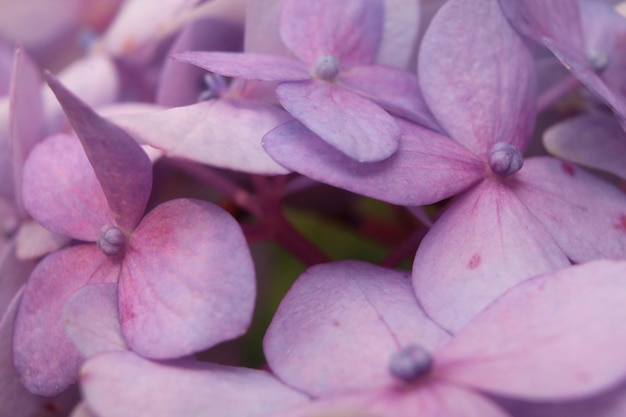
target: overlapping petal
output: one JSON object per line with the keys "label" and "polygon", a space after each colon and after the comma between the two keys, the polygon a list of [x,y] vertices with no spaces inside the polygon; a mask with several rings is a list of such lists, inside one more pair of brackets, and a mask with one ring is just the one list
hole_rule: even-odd
{"label": "overlapping petal", "polygon": [[187,355],[241,335],[246,331],[250,322],[256,293],[254,269],[246,242],[237,222],[219,207],[197,200],[178,199],[161,204],[145,217],[132,235],[124,259],[119,285],[119,309],[123,333],[131,349],[144,356],[154,358],[173,358]]}
{"label": "overlapping petal", "polygon": [[277,128],[265,135],[263,142],[264,148],[276,161],[288,168],[320,181],[358,193],[399,205],[419,205],[433,203],[461,192],[482,179],[484,170],[483,163],[456,142],[429,130],[415,126],[401,125],[405,131],[400,140],[399,150],[391,157],[381,162],[361,163],[349,158],[326,143],[298,122],[292,122]]}
{"label": "overlapping petal", "polygon": [[486,156],[496,142],[506,142],[523,151],[529,142],[535,119],[535,70],[533,57],[523,40],[509,25],[495,0],[452,0],[444,4],[436,15],[423,39],[419,55],[418,70],[423,94],[431,110],[442,127],[450,136],[473,152],[482,157]]}
{"label": "overlapping petal", "polygon": [[258,370],[230,367],[198,362],[151,362],[130,352],[126,353],[110,353],[97,356],[87,362],[82,371],[81,385],[87,406],[101,417],[125,417],[131,415],[137,417],[161,417],[182,416],[197,417],[209,415],[218,415],[222,417],[237,417],[241,416],[258,417],[270,415],[274,412],[307,401],[306,396],[282,384],[268,372]]}
{"label": "overlapping petal", "polygon": [[280,378],[291,386],[317,397],[358,390],[386,387],[394,383],[394,379],[388,369],[388,362],[393,354],[411,344],[416,344],[430,352],[449,338],[445,332],[426,317],[415,299],[407,274],[354,261],[345,262],[315,266],[302,275],[284,298],[267,332],[264,342],[264,350],[270,367]]}
{"label": "overlapping petal", "polygon": [[413,281],[418,299],[430,317],[445,328],[457,332],[473,317],[507,290],[523,280],[541,273],[552,271],[569,265],[569,261],[553,237],[506,185],[491,181],[485,181],[455,200],[435,223],[420,245],[413,264]]}

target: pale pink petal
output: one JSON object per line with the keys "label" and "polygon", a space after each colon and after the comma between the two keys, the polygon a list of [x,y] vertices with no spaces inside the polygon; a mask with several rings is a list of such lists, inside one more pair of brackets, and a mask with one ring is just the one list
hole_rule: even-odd
{"label": "pale pink petal", "polygon": [[86,404],[100,417],[170,417],[175,416],[198,417],[205,416],[236,417],[263,417],[282,409],[307,401],[307,397],[284,385],[266,371],[230,367],[198,362],[151,362],[130,352],[101,354],[86,362],[81,372],[81,385]]}
{"label": "pale pink petal", "polygon": [[626,196],[623,191],[609,183],[571,164],[547,157],[527,158],[524,168],[516,176],[515,193],[551,234],[568,257],[576,263],[598,258],[626,258]]}
{"label": "pale pink petal", "polygon": [[614,385],[626,376],[626,357],[620,347],[626,343],[626,333],[622,324],[626,318],[624,278],[626,274],[626,262],[610,261],[595,261],[529,280],[510,290],[480,314],[441,351],[436,355],[439,365],[438,372],[441,378],[492,392],[525,399],[562,400],[598,393]]}
{"label": "pale pink petal", "polygon": [[247,53],[211,52],[193,51],[173,54],[174,59],[192,64],[211,72],[222,75],[239,78],[267,81],[291,81],[306,80],[311,78],[309,71],[303,64],[293,59],[279,56]]}
{"label": "pale pink petal", "polygon": [[392,113],[409,119],[434,130],[439,130],[438,125],[423,99],[418,80],[416,76],[406,71],[388,67],[373,66],[357,66],[340,73],[337,79],[339,85],[370,99]]}
{"label": "pale pink petal", "polygon": [[15,236],[16,246],[16,254],[18,258],[24,260],[37,258],[54,251],[69,243],[70,239],[66,236],[55,233],[48,230],[35,221],[30,220],[22,222]]}
{"label": "pale pink petal", "polygon": [[42,139],[43,129],[43,106],[40,88],[41,80],[37,66],[22,48],[17,48],[15,54],[10,95],[10,146],[12,157],[13,176],[15,195],[15,203],[21,215],[25,215],[22,196],[23,165],[28,155],[35,145]]}
{"label": "pale pink petal", "polygon": [[90,411],[88,407],[84,401],[81,401],[73,410],[71,415],[70,413],[70,417],[99,417],[94,414],[94,413]]}
{"label": "pale pink petal", "polygon": [[417,385],[376,391],[367,391],[354,394],[318,399],[309,403],[294,407],[283,412],[271,415],[274,417],[381,417],[508,417],[512,417],[493,402],[481,395],[449,384],[428,381]]}
{"label": "pale pink petal", "polygon": [[151,190],[152,184],[152,165],[148,157],[132,137],[122,129],[101,117],[52,76],[48,73],[46,79],[49,85],[59,100],[83,145],[88,158],[105,195],[110,208],[116,215],[118,225],[130,229],[135,227],[144,213]]}
{"label": "pale pink petal", "polygon": [[32,393],[45,396],[51,396],[59,393],[76,380],[82,357],[65,333],[62,318],[62,311],[66,301],[74,292],[88,283],[116,282],[119,271],[119,265],[107,258],[95,244],[77,246],[54,253],[39,263],[27,282],[16,316],[13,348],[15,364],[18,374],[25,385]]}
{"label": "pale pink petal", "polygon": [[264,339],[264,350],[269,366],[280,378],[291,386],[317,397],[342,392],[383,387],[397,382],[387,368],[392,355],[412,344],[418,345],[428,351],[434,350],[448,338],[448,334],[429,320],[418,305],[413,292],[408,274],[357,261],[347,261],[315,266],[300,276],[282,301]]}
{"label": "pale pink petal", "polygon": [[538,274],[555,270],[567,266],[569,262],[553,238],[534,217],[533,215],[506,185],[491,180],[487,180],[454,201],[435,223],[420,245],[413,264],[413,281],[418,298],[429,316],[444,327],[454,332],[459,331],[469,320],[511,287],[521,281]]}
{"label": "pale pink petal", "polygon": [[410,0],[384,0],[385,6],[383,31],[382,38],[375,62],[378,64],[391,66],[403,69],[408,69],[415,65],[417,45],[417,38],[420,30],[421,2],[417,2]]}
{"label": "pale pink petal", "polygon": [[112,118],[117,124],[125,129],[140,141],[162,150],[167,156],[184,158],[214,166],[238,171],[271,175],[284,174],[288,171],[272,159],[264,150],[261,143],[263,135],[277,126],[292,119],[287,113],[273,105],[250,100],[218,99],[155,113],[131,115]]}
{"label": "pale pink petal", "polygon": [[25,207],[31,216],[49,230],[81,240],[96,241],[103,226],[115,224],[114,215],[106,202],[106,198],[80,143],[76,137],[67,135],[55,135],[44,140],[33,149],[24,167],[24,182],[23,195]]}
{"label": "pale pink petal", "polygon": [[545,131],[543,138],[544,145],[550,153],[558,157],[589,167],[609,172],[626,180],[626,135],[615,117],[598,113],[585,115],[570,119],[553,126]]}
{"label": "pale pink petal", "polygon": [[[76,93],[79,98],[93,107],[109,104],[117,99],[120,81],[116,66],[109,56],[99,53],[92,53],[73,62],[57,75],[59,79],[67,88]],[[67,119],[56,97],[47,84],[42,87],[45,117],[48,135],[58,132],[67,125]]]}
{"label": "pale pink petal", "polygon": [[277,87],[276,92],[280,102],[290,114],[331,145],[352,158],[360,162],[371,162],[383,160],[390,156],[397,150],[401,132],[399,126],[392,117],[381,108],[367,99],[330,83],[315,80],[306,82],[290,83],[282,83]]}
{"label": "pale pink petal", "polygon": [[30,273],[36,264],[32,261],[25,261],[18,258],[16,252],[16,244],[14,240],[10,240],[5,247],[0,247],[0,315],[4,314],[17,291],[22,287],[27,280]]}
{"label": "pale pink petal", "polygon": [[423,39],[419,55],[419,69],[420,81],[425,99],[440,125],[456,140],[478,155],[486,156],[496,142],[510,143],[523,151],[529,140],[535,120],[535,74],[534,59],[524,42],[505,19],[496,0],[451,0],[443,5],[432,21]]}
{"label": "pale pink petal", "polygon": [[220,342],[238,337],[246,331],[250,322],[256,293],[254,269],[247,244],[238,224],[228,213],[216,206],[199,200],[179,199],[159,205],[143,219],[132,236],[124,259],[120,282],[120,314],[123,332],[131,349],[144,356],[154,358],[169,358],[180,357],[212,346]]}
{"label": "pale pink petal", "polygon": [[88,358],[102,352],[121,351],[129,350],[121,332],[118,310],[118,283],[104,283],[87,285],[79,289],[69,297],[63,308],[62,317],[64,328],[66,333],[83,357]]}
{"label": "pale pink petal", "polygon": [[379,49],[383,28],[384,5],[382,0],[318,0],[314,1],[304,0],[283,0],[283,7],[280,22],[280,34],[283,41],[289,50],[310,67],[314,66],[318,58],[323,55],[335,56],[343,66],[348,66],[372,63]]}
{"label": "pale pink petal", "polygon": [[9,92],[12,74],[12,70],[14,57],[14,52],[13,47],[4,41],[0,41],[0,96],[6,96]]}
{"label": "pale pink petal", "polygon": [[399,150],[391,157],[383,161],[374,163],[360,163],[334,149],[298,122],[292,122],[279,127],[268,133],[263,140],[264,147],[275,160],[286,167],[320,181],[361,194],[399,205],[420,205],[433,203],[461,192],[483,178],[484,165],[464,148],[448,138],[426,129],[402,123],[405,133],[401,138]]}
{"label": "pale pink petal", "polygon": [[2,317],[0,321],[0,410],[3,416],[12,417],[32,417],[41,407],[46,399],[34,395],[27,391],[20,381],[14,369],[12,353],[12,341],[13,325],[18,304],[23,291],[21,289],[14,294],[6,312],[2,310]]}
{"label": "pale pink petal", "polygon": [[248,0],[247,4],[246,15],[244,41],[244,49],[246,52],[277,55],[284,56],[289,56],[290,54],[281,39],[279,34],[280,16],[283,4],[283,0]]}

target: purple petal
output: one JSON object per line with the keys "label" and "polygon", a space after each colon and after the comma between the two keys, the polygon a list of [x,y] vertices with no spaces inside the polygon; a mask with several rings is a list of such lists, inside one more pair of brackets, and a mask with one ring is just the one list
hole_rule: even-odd
{"label": "purple petal", "polygon": [[624,278],[626,274],[626,263],[614,261],[597,261],[528,280],[506,293],[478,316],[444,348],[437,357],[440,363],[439,374],[443,378],[483,390],[526,399],[560,400],[598,393],[623,379],[626,374],[626,358],[618,347],[626,343],[626,333],[622,325],[626,318]]}
{"label": "purple petal", "polygon": [[550,153],[561,158],[589,167],[609,172],[626,180],[626,134],[614,117],[598,113],[585,115],[559,123],[546,130],[543,137],[543,143]]}
{"label": "purple petal", "polygon": [[401,137],[399,150],[391,157],[381,162],[361,163],[341,153],[323,141],[297,121],[279,127],[268,133],[263,139],[264,148],[281,165],[317,180],[364,195],[401,205],[420,205],[433,203],[456,194],[482,179],[485,165],[464,148],[448,138],[434,132],[415,126],[402,125],[407,132]]}
{"label": "purple petal", "polygon": [[311,81],[295,83],[283,83],[277,87],[276,92],[280,102],[290,114],[331,145],[352,158],[360,162],[371,162],[383,160],[390,156],[397,150],[401,132],[397,124],[393,118],[376,104],[349,91],[329,83],[321,81]]}
{"label": "purple petal", "polygon": [[71,294],[88,283],[116,282],[120,266],[105,257],[95,244],[77,246],[57,252],[47,257],[35,268],[28,281],[16,316],[13,349],[16,370],[27,389],[37,395],[50,396],[58,394],[76,380],[82,357],[65,333],[62,318],[63,307]]}
{"label": "purple petal", "polygon": [[301,63],[293,59],[279,56],[247,53],[211,52],[203,52],[194,51],[177,53],[173,55],[176,60],[192,64],[211,72],[222,75],[239,78],[267,81],[291,81],[306,80],[311,78],[308,68]]}
{"label": "purple petal", "polygon": [[62,315],[65,331],[83,357],[88,358],[102,352],[119,351],[124,351],[128,350],[121,332],[118,310],[118,294],[117,283],[87,285],[79,289],[70,296],[65,304]]}
{"label": "purple petal", "polygon": [[36,414],[40,409],[45,399],[36,396],[27,391],[20,381],[14,370],[12,352],[11,346],[12,342],[13,325],[18,304],[23,291],[20,288],[14,295],[6,311],[2,311],[3,315],[0,321],[0,401],[2,414],[7,416],[16,417],[30,417]]}
{"label": "purple petal", "polygon": [[339,85],[370,99],[389,111],[397,115],[402,116],[434,130],[439,130],[438,125],[423,99],[418,80],[416,76],[406,71],[388,67],[378,66],[358,66],[339,74],[337,81]]}
{"label": "purple petal", "polygon": [[456,140],[478,155],[485,156],[496,142],[506,142],[523,151],[529,141],[535,118],[535,66],[533,57],[524,42],[508,24],[495,0],[451,0],[442,6],[429,27],[423,39],[418,61],[421,86],[426,101],[441,126]]}
{"label": "purple petal", "polygon": [[130,348],[143,356],[154,358],[169,358],[180,357],[212,346],[220,342],[238,337],[246,331],[250,322],[256,293],[254,269],[248,248],[238,223],[224,211],[215,205],[197,200],[180,199],[161,204],[146,216],[133,234],[125,257],[120,280],[120,314],[123,332]]}
{"label": "purple petal", "polygon": [[261,140],[264,134],[280,124],[292,119],[287,113],[273,105],[250,100],[218,99],[150,114],[114,117],[113,120],[140,140],[164,151],[167,156],[184,158],[214,166],[238,171],[270,175],[283,174],[289,172],[272,159],[262,147]]}
{"label": "purple petal", "polygon": [[307,401],[306,397],[282,384],[268,372],[251,369],[229,367],[199,362],[186,362],[180,361],[169,363],[151,362],[130,352],[103,354],[88,360],[82,370],[81,386],[85,400],[89,408],[102,417],[159,417],[216,415],[223,417],[262,417]]}
{"label": "purple petal", "polygon": [[569,262],[555,241],[506,185],[493,181],[487,180],[455,200],[435,223],[420,245],[413,264],[413,281],[418,298],[430,317],[445,328],[457,332],[474,316],[512,286],[532,276],[567,266]]}
{"label": "purple petal", "polygon": [[525,167],[517,175],[518,185],[515,189],[516,194],[551,234],[568,257],[576,263],[599,258],[626,258],[626,197],[622,191],[609,183],[565,162],[547,157],[526,159]]}
{"label": "purple petal", "polygon": [[49,230],[81,240],[96,241],[103,226],[115,224],[115,218],[107,203],[106,198],[81,145],[77,137],[66,135],[55,135],[44,140],[33,149],[24,167],[24,180],[23,195],[25,207],[32,217]]}
{"label": "purple petal", "polygon": [[284,0],[280,23],[280,35],[287,48],[311,68],[321,55],[333,56],[339,59],[342,66],[349,66],[373,63],[378,51],[383,29],[384,5],[382,0],[318,0],[314,1],[302,0]]}
{"label": "purple petal", "polygon": [[10,145],[12,156],[13,176],[15,195],[15,202],[21,215],[25,215],[22,198],[22,174],[24,162],[32,149],[42,137],[43,131],[43,107],[41,93],[41,80],[39,76],[39,70],[35,64],[22,48],[17,48],[15,54],[10,96]]}
{"label": "purple petal", "polygon": [[347,261],[313,267],[300,276],[283,300],[267,332],[264,342],[264,349],[269,366],[284,381],[296,388],[314,396],[322,396],[339,392],[382,387],[393,384],[395,380],[388,368],[390,358],[405,347],[413,344],[431,352],[447,339],[448,335],[425,316],[414,297],[408,274],[378,267],[363,262]]}
{"label": "purple petal", "polygon": [[130,229],[135,227],[144,213],[151,190],[152,184],[152,165],[148,157],[132,137],[123,130],[100,116],[68,90],[57,80],[52,75],[47,74],[46,80],[57,97],[82,143],[86,153],[112,210],[119,217],[117,222],[120,226]]}

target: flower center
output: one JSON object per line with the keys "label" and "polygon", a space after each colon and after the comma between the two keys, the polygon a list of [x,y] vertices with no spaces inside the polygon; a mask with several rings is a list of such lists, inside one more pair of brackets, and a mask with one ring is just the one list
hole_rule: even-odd
{"label": "flower center", "polygon": [[114,226],[105,226],[97,242],[98,246],[105,255],[112,256],[116,255],[122,252],[124,248],[126,241],[126,237],[123,231],[118,228]]}
{"label": "flower center", "polygon": [[318,58],[315,66],[314,71],[315,76],[323,80],[328,81],[332,81],[338,75],[339,71],[339,60],[337,57],[330,55],[323,55]]}
{"label": "flower center", "polygon": [[206,101],[219,98],[225,93],[228,88],[226,81],[224,77],[220,75],[212,73],[206,73],[203,78],[203,86],[204,88],[201,92],[198,97],[198,102]]}
{"label": "flower center", "polygon": [[391,375],[400,380],[407,383],[414,382],[431,371],[433,364],[433,359],[430,353],[422,347],[414,344],[410,344],[392,355],[388,364],[388,369]]}
{"label": "flower center", "polygon": [[598,73],[600,73],[604,71],[608,65],[608,57],[606,53],[602,50],[596,48],[592,48],[587,51],[587,59],[592,68]]}
{"label": "flower center", "polygon": [[491,150],[489,157],[489,165],[493,173],[499,176],[504,177],[512,175],[521,169],[523,165],[523,157],[519,150],[515,146],[502,142],[497,142]]}

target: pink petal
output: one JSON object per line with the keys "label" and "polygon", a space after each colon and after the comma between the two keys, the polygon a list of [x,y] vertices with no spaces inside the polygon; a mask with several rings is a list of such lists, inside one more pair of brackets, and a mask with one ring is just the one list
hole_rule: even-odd
{"label": "pink petal", "polygon": [[161,363],[149,361],[129,352],[104,354],[89,360],[82,369],[81,384],[85,400],[89,408],[102,417],[157,417],[214,415],[222,417],[261,417],[270,415],[279,410],[307,401],[306,397],[282,384],[269,373],[259,370],[229,367],[199,362],[183,362]]}
{"label": "pink petal", "polygon": [[491,180],[487,180],[455,200],[435,223],[420,245],[413,264],[413,281],[418,298],[430,317],[445,328],[457,332],[474,316],[512,286],[532,276],[567,266],[569,262],[555,241],[506,185]]}
{"label": "pink petal", "polygon": [[380,66],[358,66],[339,74],[337,81],[339,85],[370,99],[389,111],[397,115],[402,116],[434,130],[439,130],[438,125],[423,99],[417,77],[411,73],[393,68]]}
{"label": "pink petal", "polygon": [[254,269],[248,248],[238,223],[219,207],[199,200],[180,199],[161,204],[145,217],[132,236],[125,257],[120,280],[120,315],[124,335],[131,349],[144,356],[154,358],[169,358],[180,357],[212,346],[220,342],[238,337],[246,331],[250,322],[256,293]]}
{"label": "pink petal", "polygon": [[16,254],[18,258],[24,260],[37,258],[59,249],[71,240],[66,236],[51,232],[35,221],[30,220],[22,222],[15,236],[16,246]]}
{"label": "pink petal", "polygon": [[396,383],[388,368],[390,357],[410,344],[416,344],[430,352],[447,339],[448,335],[426,317],[417,303],[407,274],[356,261],[346,261],[316,266],[301,275],[282,301],[264,339],[264,349],[269,366],[280,378],[291,386],[314,396],[323,396],[340,392],[382,387]]}
{"label": "pink petal", "polygon": [[247,53],[209,52],[192,51],[177,53],[173,55],[176,60],[192,64],[211,72],[222,75],[239,78],[267,81],[291,81],[306,80],[311,78],[309,71],[303,64],[293,59],[279,56]]}
{"label": "pink petal", "polygon": [[515,176],[518,182],[514,192],[551,234],[568,257],[576,263],[599,258],[626,258],[626,197],[622,191],[609,183],[565,162],[547,157],[526,159],[524,168]]}
{"label": "pink petal", "polygon": [[430,25],[423,39],[418,61],[421,86],[426,101],[441,126],[456,140],[478,155],[486,156],[496,142],[510,143],[523,151],[529,141],[535,118],[535,70],[533,57],[524,42],[508,24],[495,0],[452,0],[443,5]]}
{"label": "pink petal", "polygon": [[94,111],[68,90],[48,72],[46,79],[50,87],[58,98],[83,145],[86,153],[112,210],[119,217],[117,222],[120,226],[130,229],[135,227],[144,213],[151,190],[152,182],[152,165],[148,157],[132,137],[120,128],[98,115]]}
{"label": "pink petal", "polygon": [[14,295],[6,311],[2,311],[2,317],[0,323],[0,410],[4,416],[19,417],[30,417],[40,410],[45,399],[36,396],[27,391],[20,381],[14,370],[12,352],[11,346],[12,342],[13,325],[18,304],[23,292],[21,287]]}
{"label": "pink petal", "polygon": [[290,55],[279,35],[280,16],[282,8],[283,0],[248,0],[246,11],[244,49],[247,52],[286,56]]}
{"label": "pink petal", "polygon": [[57,252],[40,262],[29,278],[16,316],[13,349],[16,370],[27,389],[37,395],[50,396],[58,394],[76,380],[82,357],[65,333],[62,318],[63,307],[68,299],[74,292],[88,283],[116,282],[120,267],[110,260],[94,245],[79,245]]}
{"label": "pink petal", "polygon": [[559,123],[546,130],[543,137],[543,143],[550,153],[558,157],[589,167],[610,172],[626,180],[626,135],[615,117],[598,113],[585,115]]}
{"label": "pink petal", "polygon": [[310,67],[314,66],[318,58],[322,55],[328,55],[338,57],[343,66],[348,66],[372,63],[378,51],[383,29],[384,3],[380,0],[318,0],[314,1],[304,0],[284,0],[280,23],[280,35],[287,48]]}
{"label": "pink petal", "polygon": [[375,61],[377,64],[391,66],[404,69],[412,68],[415,62],[415,54],[417,43],[417,38],[420,30],[421,2],[415,2],[411,0],[384,0],[385,6],[383,32],[380,47]]}
{"label": "pink petal", "polygon": [[334,149],[298,122],[292,122],[279,127],[268,133],[263,139],[264,148],[281,165],[317,180],[364,195],[401,205],[419,205],[433,203],[463,191],[483,177],[484,165],[464,148],[448,138],[431,131],[415,126],[409,128],[407,123],[402,125],[406,133],[401,137],[399,149],[394,155],[384,161],[372,163],[360,163]]}
{"label": "pink petal", "polygon": [[62,315],[65,331],[83,357],[88,358],[102,352],[119,351],[124,351],[128,350],[121,332],[118,310],[118,294],[117,283],[97,284],[87,285],[79,289],[70,296],[64,306]]}
{"label": "pink petal", "polygon": [[292,119],[287,113],[273,105],[250,100],[218,99],[187,106],[175,108],[158,113],[114,117],[113,120],[132,134],[142,142],[147,143],[164,151],[167,156],[184,158],[214,166],[238,171],[271,175],[284,174],[288,171],[272,159],[262,147],[261,140],[264,134],[280,124]]}
{"label": "pink petal", "polygon": [[280,102],[290,114],[331,145],[352,158],[360,162],[371,162],[383,160],[390,156],[397,150],[401,132],[397,124],[393,118],[376,104],[349,91],[329,83],[321,81],[310,81],[295,83],[283,83],[277,87],[276,92]]}
{"label": "pink petal", "polygon": [[17,48],[15,54],[10,96],[10,145],[12,156],[13,176],[15,195],[15,202],[21,215],[25,215],[22,198],[22,174],[24,162],[32,149],[42,137],[43,131],[43,106],[40,88],[41,80],[39,76],[39,70],[35,64],[22,48]]}
{"label": "pink petal", "polygon": [[493,402],[481,395],[452,385],[430,381],[422,384],[407,387],[374,391],[367,391],[354,394],[318,399],[307,404],[292,408],[284,412],[272,415],[272,417],[310,417],[315,416],[368,417],[373,416],[398,417],[512,417]]}
{"label": "pink petal", "polygon": [[74,408],[70,417],[98,417],[90,411],[85,402],[83,401],[82,401]]}
{"label": "pink petal", "polygon": [[624,278],[626,274],[626,262],[596,261],[529,280],[510,290],[479,315],[438,354],[439,374],[442,378],[492,392],[532,400],[564,400],[597,393],[612,386],[626,376],[626,357],[618,347],[626,344],[626,333],[622,325],[626,318]]}
{"label": "pink petal", "polygon": [[33,149],[24,167],[24,180],[23,195],[25,207],[32,217],[49,230],[78,239],[89,241],[96,241],[103,226],[115,224],[114,215],[106,202],[106,198],[80,143],[76,137],[67,135],[55,135],[44,140]]}

